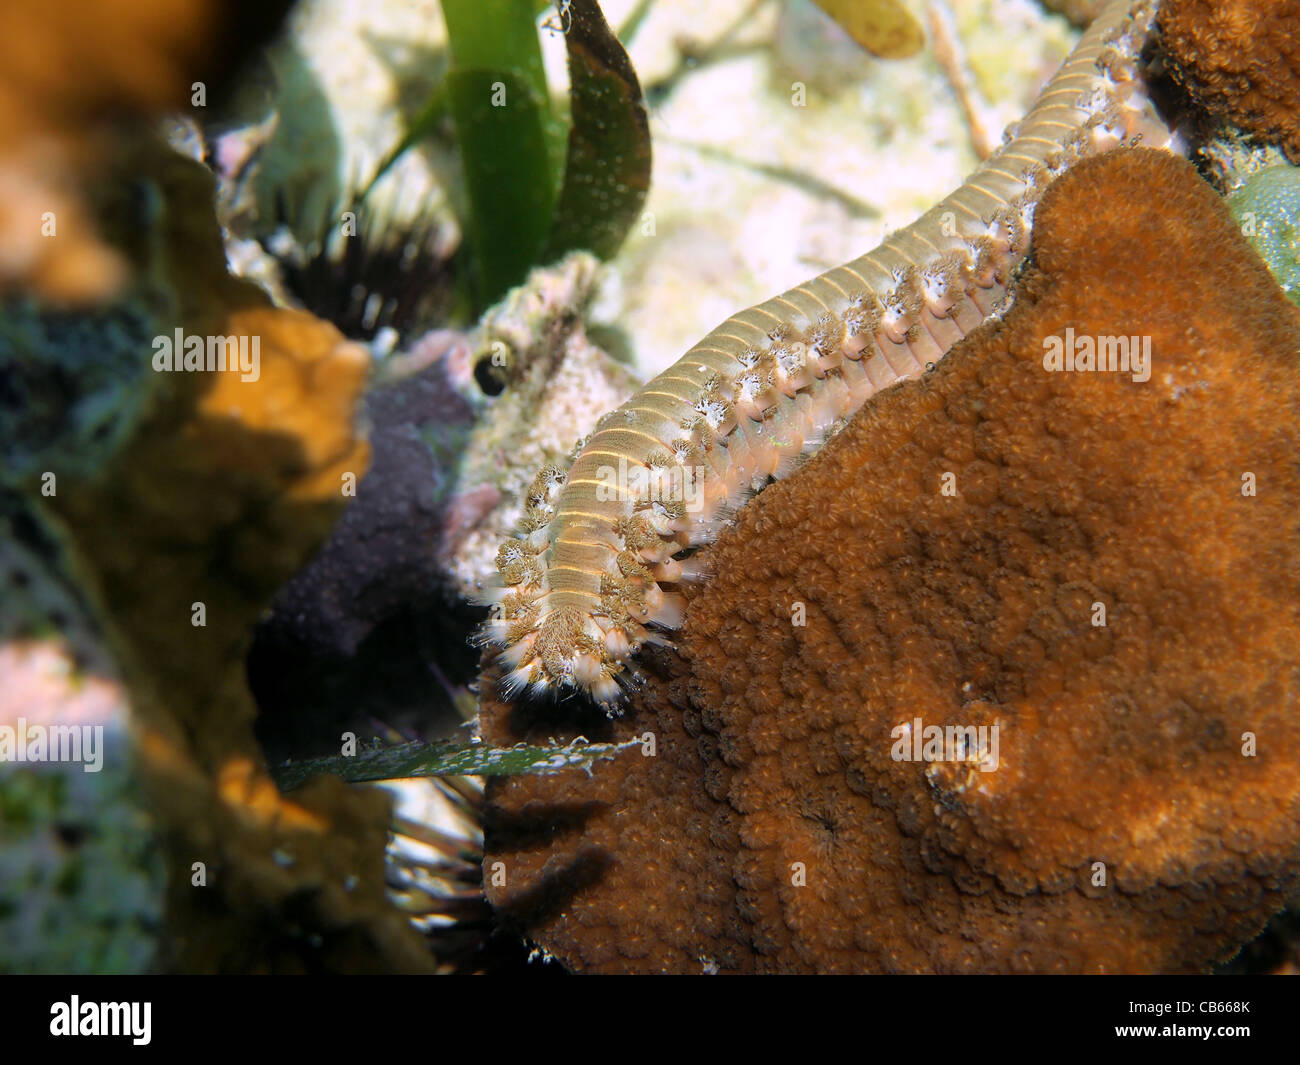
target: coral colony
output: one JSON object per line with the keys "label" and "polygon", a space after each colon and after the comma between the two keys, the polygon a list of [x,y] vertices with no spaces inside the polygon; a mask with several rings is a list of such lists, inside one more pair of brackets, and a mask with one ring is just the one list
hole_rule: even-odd
{"label": "coral colony", "polygon": [[[504,667],[488,665],[479,724],[492,744],[595,734],[614,742],[654,734],[657,756],[625,755],[595,771],[493,781],[487,790],[485,869],[499,861],[512,872],[506,884],[486,883],[491,902],[569,969],[600,972],[1199,971],[1231,955],[1284,904],[1299,874],[1300,775],[1294,766],[1300,726],[1289,691],[1300,620],[1293,559],[1300,556],[1295,413],[1300,407],[1300,328],[1289,304],[1215,193],[1185,160],[1141,148],[1082,161],[1048,191],[1036,212],[1036,259],[1003,321],[958,344],[933,372],[879,394],[796,475],[761,492],[699,557],[710,579],[693,587],[673,653],[645,649],[642,684],[603,727],[567,702],[507,702],[491,696]],[[1077,336],[1149,335],[1160,365],[1143,385],[1122,374],[1044,372],[1043,343],[1070,321]],[[1130,270],[1135,254],[1147,265],[1140,284],[1110,283]]]}

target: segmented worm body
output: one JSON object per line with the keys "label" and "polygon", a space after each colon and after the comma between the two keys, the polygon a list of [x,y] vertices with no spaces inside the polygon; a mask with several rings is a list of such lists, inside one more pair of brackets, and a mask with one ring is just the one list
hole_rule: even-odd
{"label": "segmented worm body", "polygon": [[586,690],[611,712],[631,677],[628,662],[642,644],[679,625],[685,602],[676,586],[694,576],[690,551],[714,539],[732,512],[771,477],[783,477],[875,394],[939,362],[957,341],[1002,310],[1014,272],[1028,253],[1035,205],[1050,182],[1084,156],[1137,142],[1172,149],[1174,135],[1151,106],[1143,78],[1141,54],[1153,28],[1155,3],[1113,3],[1101,14],[1007,140],[963,185],[913,224],[895,233],[871,252],[728,319],[618,409],[604,416],[591,436],[579,444],[569,470],[546,466],[532,483],[521,535],[501,545],[496,562],[503,582],[483,638],[499,645],[507,693],[571,686]]}

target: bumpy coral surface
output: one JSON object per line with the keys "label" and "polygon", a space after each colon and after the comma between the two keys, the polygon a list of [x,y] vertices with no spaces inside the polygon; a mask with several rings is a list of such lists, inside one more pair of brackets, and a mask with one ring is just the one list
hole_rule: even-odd
{"label": "bumpy coral surface", "polygon": [[[1039,205],[1036,256],[1006,320],[967,339],[930,374],[879,396],[799,474],[764,491],[706,554],[715,576],[693,595],[674,655],[663,654],[625,716],[608,724],[569,703],[500,705],[484,683],[483,735],[494,743],[581,732],[592,738],[643,736],[644,747],[593,771],[495,782],[489,790],[485,879],[497,910],[572,969],[595,971],[1129,971],[1202,969],[1231,954],[1279,909],[1300,878],[1300,789],[1296,654],[1300,625],[1297,417],[1300,413],[1300,322],[1219,201],[1186,162],[1137,149],[1080,164]],[[1049,371],[1044,360],[1058,339],[1150,337],[1150,372]],[[966,745],[903,761],[898,739],[932,726],[998,727]]]}
{"label": "bumpy coral surface", "polygon": [[1293,0],[1242,0],[1226,4],[1213,0],[1168,0],[1160,7],[1159,24],[1164,36],[1163,47],[1172,62],[1173,74],[1202,108],[1246,131],[1282,145],[1293,162],[1300,162],[1300,4]]}

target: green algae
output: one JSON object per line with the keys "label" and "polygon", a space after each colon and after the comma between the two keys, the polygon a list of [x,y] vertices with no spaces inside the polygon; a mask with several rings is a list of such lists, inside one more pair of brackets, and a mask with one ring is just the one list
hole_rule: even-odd
{"label": "green algae", "polygon": [[1247,179],[1241,187],[1228,196],[1227,203],[1243,234],[1255,248],[1291,302],[1300,305],[1300,168],[1279,164],[1260,170]]}

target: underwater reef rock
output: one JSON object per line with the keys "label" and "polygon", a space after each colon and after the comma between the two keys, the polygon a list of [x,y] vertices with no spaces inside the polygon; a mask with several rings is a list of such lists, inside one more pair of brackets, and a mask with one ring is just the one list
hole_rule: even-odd
{"label": "underwater reef rock", "polygon": [[[86,671],[78,660],[87,640],[52,635],[5,638],[0,647],[0,727],[28,740],[34,728],[46,738],[76,730],[76,739],[59,741],[79,760],[17,763],[11,750],[0,765],[0,973],[125,973],[146,971],[156,955],[164,877],[160,858],[153,846],[152,825],[129,759],[128,714],[122,686],[97,663],[95,672]],[[57,616],[66,617],[72,605],[40,566],[19,557],[21,544],[0,546],[0,566],[5,592],[52,603]]]}
{"label": "underwater reef rock", "polygon": [[1283,164],[1261,168],[1246,178],[1227,198],[1229,208],[1244,232],[1292,303],[1300,304],[1300,167]]}
{"label": "underwater reef rock", "polygon": [[[269,756],[321,756],[338,753],[338,736],[347,729],[362,737],[373,732],[376,718],[392,728],[415,728],[426,738],[444,736],[462,720],[449,706],[430,707],[431,665],[460,680],[472,679],[474,654],[464,638],[475,622],[468,608],[456,606],[456,593],[444,559],[434,548],[462,514],[476,521],[482,510],[467,505],[457,493],[458,460],[482,409],[461,393],[455,365],[466,346],[462,335],[448,331],[424,338],[421,357],[401,379],[375,383],[363,400],[372,456],[370,468],[323,547],[277,592],[270,610],[259,620],[249,658],[249,681],[260,707],[257,729]],[[492,490],[485,501],[495,506],[500,495]],[[470,503],[484,495],[469,493]]]}
{"label": "underwater reef rock", "polygon": [[59,729],[70,761],[16,761],[11,750],[0,764],[0,973],[128,973],[148,970],[156,956],[164,880],[162,863],[153,842],[153,826],[129,757],[129,709],[124,691],[83,600],[52,565],[58,550],[14,493],[0,489],[0,728],[31,738],[31,726],[44,730],[47,740]]}
{"label": "underwater reef rock", "polygon": [[[439,672],[453,684],[472,680],[478,658],[464,637],[479,621],[478,611],[461,603],[492,575],[498,542],[521,519],[523,494],[538,465],[563,459],[577,436],[590,431],[598,417],[637,388],[633,374],[590,340],[585,316],[596,294],[602,267],[594,256],[579,251],[531,275],[488,312],[469,335],[444,330],[426,334],[405,353],[389,357],[365,399],[373,464],[325,545],[277,594],[272,609],[259,625],[250,660],[250,678],[263,713],[257,728],[269,752],[290,751],[297,757],[335,753],[341,729],[370,730],[374,719],[433,738],[446,735],[462,718],[447,704],[430,713],[430,682]],[[304,702],[315,709],[309,718],[299,712]]]}
{"label": "underwater reef rock", "polygon": [[565,460],[578,438],[592,431],[600,417],[634,393],[640,384],[628,366],[616,361],[589,336],[587,315],[598,294],[602,269],[600,261],[587,252],[573,252],[549,267],[534,269],[525,280],[485,313],[470,338],[470,369],[485,393],[497,396],[466,444],[459,474],[459,520],[447,526],[437,548],[463,595],[471,595],[497,576],[496,555],[502,540],[517,529],[524,515],[527,490],[540,465]]}
{"label": "underwater reef rock", "polygon": [[1295,0],[1241,0],[1227,4],[1214,0],[1164,0],[1157,20],[1163,35],[1162,48],[1172,62],[1172,74],[1201,108],[1245,131],[1282,146],[1293,163],[1300,163],[1300,3]]}
{"label": "underwater reef rock", "polygon": [[[1300,410],[1300,314],[1283,296],[1214,193],[1183,160],[1137,149],[1082,162],[1048,191],[1037,211],[1036,253],[1006,319],[967,338],[931,373],[880,394],[798,474],[765,490],[704,555],[714,575],[695,589],[673,652],[649,656],[647,684],[612,721],[576,702],[500,703],[490,660],[483,681],[482,737],[497,744],[540,738],[643,739],[643,747],[592,771],[491,781],[485,811],[485,883],[497,913],[573,971],[1196,971],[1230,956],[1294,895],[1300,882],[1300,669],[1300,524],[1296,426]],[[1149,379],[1143,372],[1047,372],[1056,342],[1085,337],[1150,337]],[[922,726],[995,727],[936,760],[895,760],[919,717]]]}
{"label": "underwater reef rock", "polygon": [[[0,291],[20,286],[51,300],[80,304],[109,297],[125,283],[125,263],[96,230],[90,203],[115,152],[124,115],[148,119],[195,102],[202,107],[239,58],[277,26],[290,1],[219,3],[214,0],[114,0],[88,5],[77,0],[51,0],[36,5],[23,0],[0,0],[0,23],[7,28],[0,49],[0,229],[6,240],[0,261]],[[202,102],[193,95],[202,83]]]}
{"label": "underwater reef rock", "polygon": [[[245,681],[245,655],[254,622],[276,591],[323,539],[347,502],[346,486],[365,472],[369,448],[356,429],[356,409],[370,370],[370,356],[331,325],[301,311],[275,309],[255,286],[229,277],[213,207],[213,177],[202,167],[147,140],[120,155],[120,171],[105,185],[102,231],[132,268],[131,299],[153,310],[154,342],[139,345],[138,357],[153,379],[145,407],[126,438],[92,469],[49,455],[58,490],[44,494],[34,473],[21,485],[61,543],[64,567],[91,605],[129,697],[139,768],[167,877],[160,966],[172,971],[430,971],[434,959],[386,894],[384,856],[392,807],[386,795],[325,778],[285,799],[272,784],[251,727],[256,710]],[[253,373],[219,369],[157,370],[159,343],[177,330],[186,338],[243,340],[260,355]],[[144,228],[134,205],[151,204]]]}

